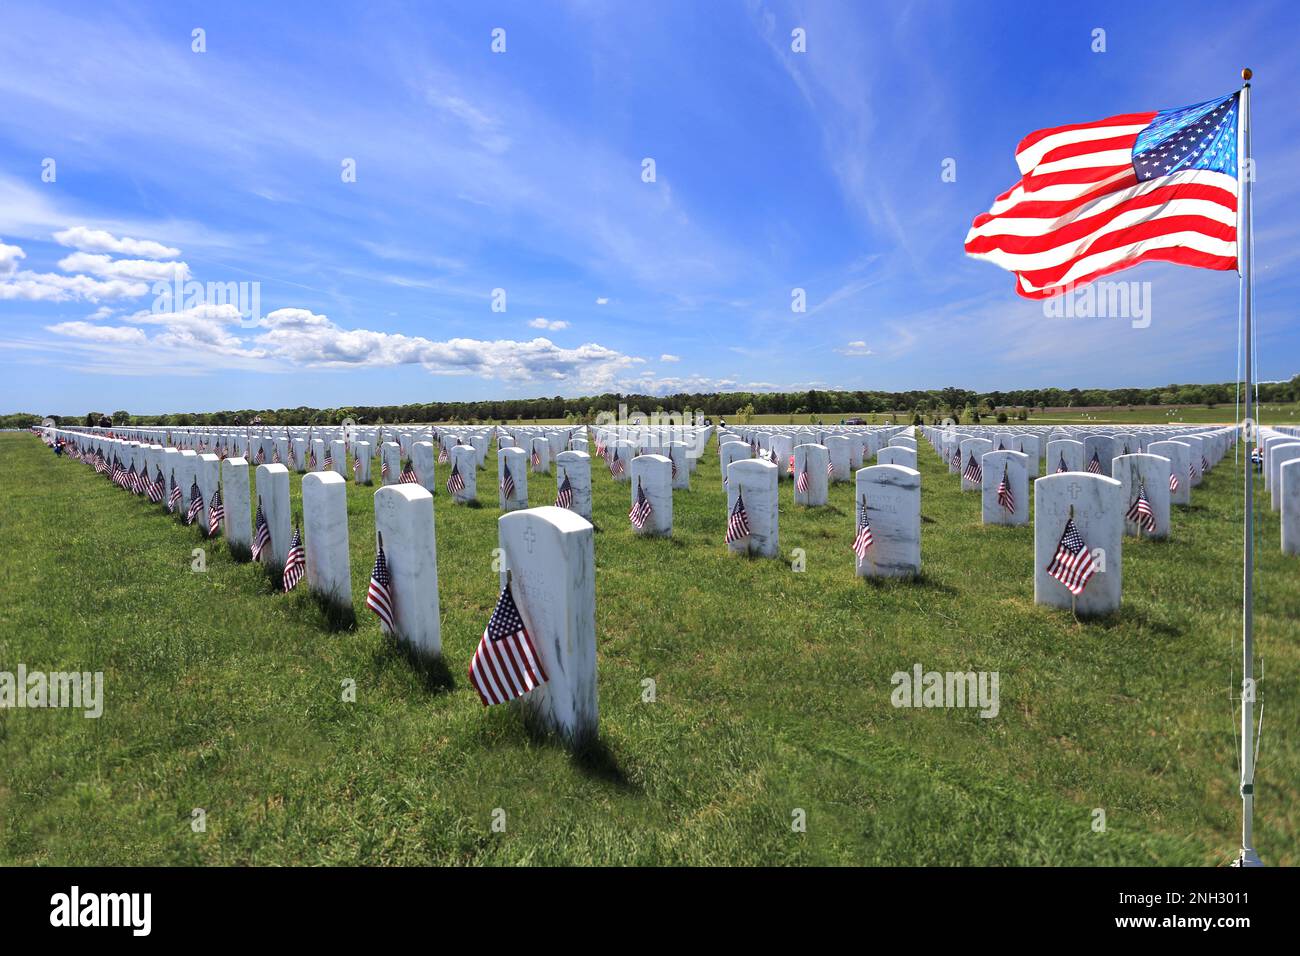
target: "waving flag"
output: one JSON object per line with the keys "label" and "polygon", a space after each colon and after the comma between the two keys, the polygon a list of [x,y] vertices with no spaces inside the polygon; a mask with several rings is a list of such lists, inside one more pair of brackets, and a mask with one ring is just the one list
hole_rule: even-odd
{"label": "waving flag", "polygon": [[977,461],[972,451],[969,456],[968,464],[963,474],[963,478],[973,483],[982,483],[982,467],[979,461]]}
{"label": "waving flag", "polygon": [[540,468],[541,463],[540,455],[536,447],[534,447],[531,454],[531,464],[534,469]]}
{"label": "waving flag", "polygon": [[950,467],[954,470],[959,470],[961,466],[960,453],[959,448],[954,448],[953,452],[950,459]]}
{"label": "waving flag", "polygon": [[171,474],[170,483],[170,489],[167,508],[169,513],[174,513],[180,505],[182,498],[182,491],[176,480],[175,475],[173,470]]}
{"label": "waving flag", "polygon": [[390,476],[390,469],[387,456],[383,454],[382,448],[380,453],[381,457],[381,478],[385,480]]}
{"label": "waving flag", "polygon": [[748,538],[750,531],[747,512],[744,505],[742,493],[738,490],[737,497],[728,521],[725,538],[725,543],[730,544]]}
{"label": "waving flag", "polygon": [[868,517],[865,494],[859,506],[857,520],[857,527],[852,549],[860,561],[867,560],[868,553],[874,542],[873,536]]}
{"label": "waving flag", "polygon": [[352,468],[354,479],[354,481],[359,481],[359,478],[362,458],[359,455],[354,457]]}
{"label": "waving flag", "polygon": [[378,535],[377,554],[370,581],[366,601],[366,607],[373,611],[379,617],[383,629],[389,632],[394,631],[393,597],[391,587],[391,578],[382,543],[382,535]]}
{"label": "waving flag", "polygon": [[996,199],[989,212],[976,217],[966,238],[965,251],[1017,274],[1016,291],[1026,298],[1046,298],[1147,260],[1160,260],[1216,270],[1237,269],[1237,140],[1239,92],[1179,109],[1117,115],[1099,121],[1041,129],[1026,136],[1015,150],[1022,179]]}
{"label": "waving flag", "polygon": [[305,552],[300,529],[296,524],[286,559],[283,575],[283,587],[285,592],[291,591],[303,577],[305,572]]}
{"label": "waving flag", "polygon": [[1052,561],[1047,568],[1047,573],[1065,586],[1076,597],[1084,591],[1095,570],[1091,554],[1073,519],[1068,518],[1056,552]]}
{"label": "waving flag", "polygon": [[165,480],[160,468],[158,466],[155,479],[149,483],[147,491],[150,502],[155,504],[163,502],[166,487]]}
{"label": "waving flag", "polygon": [[437,458],[437,464],[446,463],[449,459],[445,446],[439,445],[439,452]]}
{"label": "waving flag", "polygon": [[625,467],[619,456],[618,448],[615,448],[613,456],[609,464],[609,469],[612,476],[616,477],[624,473]]}
{"label": "waving flag", "polygon": [[259,442],[259,446],[255,456],[254,463],[259,465],[265,463],[265,458],[264,451]]}
{"label": "waving flag", "polygon": [[500,486],[503,498],[507,501],[511,500],[515,497],[516,488],[515,483],[511,474],[508,463],[503,462],[503,477]]}
{"label": "waving flag", "polygon": [[1177,474],[1171,471],[1169,486],[1170,493],[1174,493],[1179,490],[1180,484]]}
{"label": "waving flag", "polygon": [[1068,472],[1068,468],[1064,460],[1063,453],[1060,456],[1059,462],[1055,472],[1057,474]]}
{"label": "waving flag", "polygon": [[510,585],[507,581],[480,641],[469,668],[469,680],[485,706],[504,703],[522,696],[549,680],[512,595]]}
{"label": "waving flag", "polygon": [[555,507],[568,509],[572,509],[574,497],[572,487],[566,472],[562,483],[559,488],[555,502]]}
{"label": "waving flag", "polygon": [[1148,532],[1154,532],[1156,528],[1156,520],[1143,486],[1140,486],[1137,495],[1126,514],[1126,519],[1139,525],[1139,527]]}
{"label": "waving flag", "polygon": [[1086,469],[1088,473],[1097,474],[1102,474],[1102,466],[1099,457],[1099,452],[1095,450],[1091,460],[1089,462]]}
{"label": "waving flag", "polygon": [[806,455],[803,467],[798,476],[796,482],[796,491],[801,494],[808,494],[810,486],[810,476],[808,468],[807,456]]}
{"label": "waving flag", "polygon": [[327,448],[325,455],[323,466],[323,470],[328,471],[333,470],[333,463],[332,450],[331,448]]}
{"label": "waving flag", "polygon": [[399,480],[400,483],[418,483],[419,479],[414,469],[412,460],[408,458],[403,465]]}

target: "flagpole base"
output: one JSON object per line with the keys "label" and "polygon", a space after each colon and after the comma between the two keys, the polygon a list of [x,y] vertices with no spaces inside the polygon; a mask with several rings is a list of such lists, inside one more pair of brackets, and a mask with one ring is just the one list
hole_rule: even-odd
{"label": "flagpole base", "polygon": [[1237,856],[1230,865],[1233,867],[1262,867],[1264,866],[1256,851],[1252,848],[1242,848]]}

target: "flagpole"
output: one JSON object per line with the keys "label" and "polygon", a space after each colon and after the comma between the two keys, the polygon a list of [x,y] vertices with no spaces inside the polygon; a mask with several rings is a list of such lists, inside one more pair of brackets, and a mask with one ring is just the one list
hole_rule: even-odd
{"label": "flagpole", "polygon": [[[1262,866],[1261,861],[1253,846],[1254,718],[1253,579],[1254,544],[1253,539],[1253,474],[1252,445],[1255,441],[1256,426],[1252,424],[1245,436],[1243,563],[1243,643],[1240,784],[1242,803],[1242,845],[1235,866]],[[1252,330],[1253,320],[1253,263],[1251,201],[1253,173],[1249,103],[1251,69],[1242,69],[1243,85],[1240,94],[1239,141],[1239,172],[1240,194],[1238,234],[1241,291],[1240,304],[1245,340],[1244,382],[1247,414],[1246,418],[1253,422],[1251,399],[1253,368]]]}

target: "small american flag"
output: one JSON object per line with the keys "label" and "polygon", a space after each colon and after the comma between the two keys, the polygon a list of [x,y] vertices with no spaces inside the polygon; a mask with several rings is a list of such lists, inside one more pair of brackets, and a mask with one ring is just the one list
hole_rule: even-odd
{"label": "small american flag", "polygon": [[389,632],[394,631],[393,597],[391,587],[391,578],[382,543],[382,535],[379,534],[376,558],[369,585],[366,601],[366,606],[378,616],[384,629]]}
{"label": "small american flag", "polygon": [[508,463],[503,462],[503,477],[500,486],[503,498],[507,501],[511,500],[515,497],[516,488],[515,483],[511,474]]}
{"label": "small american flag", "polygon": [[407,459],[403,466],[399,480],[400,483],[418,483],[419,480],[413,466],[411,459]]}
{"label": "small american flag", "polygon": [[1064,460],[1063,453],[1062,453],[1055,473],[1058,474],[1068,472],[1068,468]]}
{"label": "small american flag", "polygon": [[305,572],[305,552],[299,527],[296,524],[287,556],[283,576],[283,587],[286,592],[291,591],[303,577]]}
{"label": "small american flag", "polygon": [[1009,514],[1014,514],[1016,506],[1014,496],[1010,486],[1006,467],[1004,465],[1004,473],[1000,480],[997,491],[997,500],[999,505]]}
{"label": "small american flag", "polygon": [[359,478],[362,460],[360,456],[354,456],[352,468],[354,480],[358,482]]}
{"label": "small american flag", "polygon": [[573,490],[569,479],[566,473],[558,491],[555,501],[555,507],[570,509],[573,507]]}
{"label": "small american flag", "polygon": [[1206,457],[1202,454],[1201,463],[1201,468],[1202,472],[1209,470],[1210,466]]}
{"label": "small american flag", "polygon": [[504,703],[522,696],[547,681],[548,677],[520,614],[507,581],[476,650],[469,669],[469,679],[485,706]]}
{"label": "small american flag", "polygon": [[202,510],[204,502],[196,480],[192,484],[190,495],[190,501],[185,518],[185,524],[192,524]]}
{"label": "small american flag", "polygon": [[266,517],[259,497],[258,505],[256,513],[254,534],[251,546],[252,557],[255,561],[260,560],[264,553],[268,553],[271,545],[271,535]]}
{"label": "small american flag", "polygon": [[997,450],[1002,451],[1000,450],[1004,450],[1004,445],[1002,440],[1000,437]]}
{"label": "small american flag", "polygon": [[314,447],[309,446],[307,454],[307,471],[316,471],[317,467],[317,461]]}
{"label": "small american flag", "polygon": [[463,477],[459,472],[458,463],[454,465],[446,483],[446,488],[449,494],[454,495],[464,491],[465,487],[465,482]]}
{"label": "small american flag", "polygon": [[138,487],[138,476],[133,465],[130,465],[123,479],[123,487],[135,494]]}
{"label": "small american flag", "polygon": [[1126,514],[1126,519],[1137,524],[1144,530],[1150,533],[1156,531],[1156,522],[1153,511],[1146,495],[1144,487],[1140,486],[1137,495]]}
{"label": "small american flag", "polygon": [[1073,519],[1068,518],[1056,552],[1047,569],[1048,574],[1064,585],[1073,595],[1078,596],[1083,592],[1095,569],[1091,554]]}
{"label": "small american flag", "polygon": [[153,503],[162,503],[166,489],[165,479],[159,466],[156,474],[156,478],[149,484],[148,493],[149,500]]}
{"label": "small american flag", "polygon": [[333,464],[332,449],[326,449],[323,467],[323,469],[327,471],[333,470]]}
{"label": "small american flag", "polygon": [[961,466],[960,453],[958,448],[955,447],[950,459],[950,465],[955,470],[959,470]]}
{"label": "small american flag", "polygon": [[796,480],[796,491],[801,494],[807,494],[810,487],[810,476],[807,464],[807,458],[806,456],[803,466]]}
{"label": "small american flag", "polygon": [[534,469],[539,468],[541,464],[541,460],[540,455],[536,447],[534,447],[531,456],[531,464]]}
{"label": "small american flag", "polygon": [[264,449],[259,445],[255,457],[255,464],[261,464],[265,463]]}
{"label": "small american flag", "polygon": [[1099,452],[1095,450],[1091,460],[1089,462],[1086,469],[1088,473],[1097,474],[1102,474],[1102,466],[1099,457]]}
{"label": "small american flag", "polygon": [[597,439],[595,454],[599,457],[604,457],[606,453],[606,446],[603,439]]}
{"label": "small american flag", "polygon": [[170,489],[168,498],[167,509],[169,513],[174,513],[180,505],[182,498],[182,492],[176,480],[173,469],[170,478]]}
{"label": "small american flag", "polygon": [[852,548],[860,561],[866,561],[869,550],[873,545],[873,537],[868,517],[865,494],[861,500],[857,517],[857,527]]}
{"label": "small american flag", "polygon": [[437,460],[438,463],[446,463],[449,459],[445,446],[440,445]]}
{"label": "small american flag", "polygon": [[272,463],[279,464],[281,460],[278,443],[273,445],[272,459]]}
{"label": "small american flag", "polygon": [[1177,492],[1180,486],[1180,482],[1175,472],[1171,472],[1169,483],[1169,489],[1171,493]]}
{"label": "small american flag", "polygon": [[638,479],[637,497],[629,513],[629,518],[633,526],[638,530],[643,530],[647,521],[653,512],[651,502],[645,494],[642,485]]}
{"label": "small american flag", "polygon": [[737,497],[728,521],[725,538],[725,543],[730,544],[745,539],[750,535],[750,530],[747,512],[744,505],[742,493],[738,490]]}
{"label": "small american flag", "polygon": [[381,448],[381,478],[386,479],[389,477],[390,469],[387,455],[384,455]]}
{"label": "small american flag", "polygon": [[982,467],[979,461],[975,457],[972,450],[969,456],[969,459],[965,470],[963,473],[963,478],[973,483],[982,483]]}
{"label": "small american flag", "polygon": [[625,467],[619,456],[618,449],[615,448],[613,457],[610,461],[609,468],[612,476],[616,477],[624,473]]}
{"label": "small american flag", "polygon": [[832,461],[828,459],[826,468],[826,472],[828,479],[832,479],[834,476],[834,466]]}
{"label": "small american flag", "polygon": [[209,536],[213,536],[217,534],[225,514],[223,500],[219,486],[214,492],[209,505],[209,525],[208,530]]}

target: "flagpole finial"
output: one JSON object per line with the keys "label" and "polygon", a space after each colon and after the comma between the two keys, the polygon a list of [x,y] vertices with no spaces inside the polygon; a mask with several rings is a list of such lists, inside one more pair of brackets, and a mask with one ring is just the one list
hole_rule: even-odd
{"label": "flagpole finial", "polygon": [[1242,69],[1241,74],[1243,81],[1249,83],[1253,76],[1253,71],[1248,67]]}

